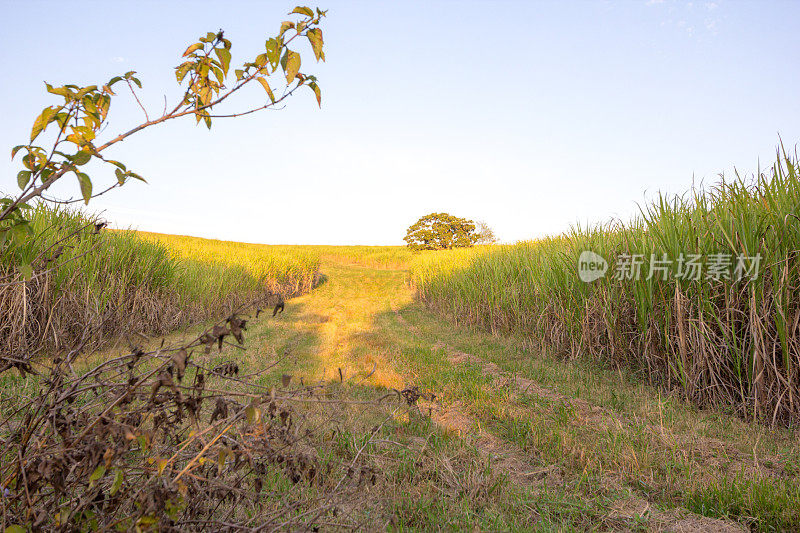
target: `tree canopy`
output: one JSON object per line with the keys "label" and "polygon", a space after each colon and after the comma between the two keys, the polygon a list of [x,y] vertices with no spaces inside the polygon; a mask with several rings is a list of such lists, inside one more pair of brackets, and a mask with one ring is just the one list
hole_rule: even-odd
{"label": "tree canopy", "polygon": [[406,237],[404,239],[409,247],[416,250],[438,250],[473,246],[480,236],[476,233],[476,224],[470,220],[456,217],[446,213],[431,213],[421,218],[408,228]]}

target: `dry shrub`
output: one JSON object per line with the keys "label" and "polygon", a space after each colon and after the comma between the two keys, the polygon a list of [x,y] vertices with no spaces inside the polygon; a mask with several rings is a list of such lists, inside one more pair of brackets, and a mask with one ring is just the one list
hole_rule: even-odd
{"label": "dry shrub", "polygon": [[[272,361],[254,374],[245,376],[234,359],[211,366],[208,353],[222,349],[231,339],[241,346],[250,319],[239,310],[186,344],[149,351],[138,348],[96,364],[87,365],[77,349],[23,366],[4,360],[26,379],[15,379],[7,371],[4,386],[14,393],[0,402],[0,478],[2,527],[25,526],[36,530],[133,529],[167,531],[219,529],[234,530],[310,527],[334,519],[347,526],[350,518],[339,513],[352,501],[361,497],[365,485],[375,484],[380,473],[362,459],[360,450],[343,458],[323,457],[316,451],[335,420],[340,420],[345,401],[325,403],[325,384],[291,386],[291,376],[283,376],[280,383],[260,385],[257,378],[280,362]],[[375,406],[387,398],[400,397],[400,392],[374,399]],[[377,426],[361,449],[379,432]],[[90,338],[93,332],[87,326],[84,337]]]}

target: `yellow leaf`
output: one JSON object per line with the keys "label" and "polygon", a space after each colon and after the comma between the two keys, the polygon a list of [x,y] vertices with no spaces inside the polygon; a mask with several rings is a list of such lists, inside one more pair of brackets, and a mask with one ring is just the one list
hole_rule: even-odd
{"label": "yellow leaf", "polygon": [[314,92],[320,108],[321,108],[321,92],[319,86],[314,82],[310,82],[308,85]]}
{"label": "yellow leaf", "polygon": [[80,146],[84,143],[83,137],[78,134],[72,133],[74,134],[67,135],[66,140]]}
{"label": "yellow leaf", "polygon": [[56,111],[53,107],[46,107],[42,112],[37,118],[34,123],[32,129],[30,140],[33,141],[46,127],[49,124],[51,115]]}
{"label": "yellow leaf", "polygon": [[258,423],[261,417],[261,411],[253,405],[251,405],[246,408],[246,415],[248,423]]}
{"label": "yellow leaf", "polygon": [[287,50],[286,62],[284,70],[287,79],[287,83],[291,83],[294,79],[299,71],[301,64],[301,58],[299,54],[291,50]]}
{"label": "yellow leaf", "polygon": [[290,21],[283,21],[281,25],[279,33],[281,35],[287,30],[295,27],[294,23]]}
{"label": "yellow leaf", "polygon": [[218,458],[218,472],[221,473],[224,466],[227,455],[227,449],[224,448],[219,451]]}
{"label": "yellow leaf", "polygon": [[275,98],[273,93],[266,79],[260,76],[256,78],[264,88],[272,102],[275,102]]}
{"label": "yellow leaf", "polygon": [[162,475],[165,469],[169,462],[169,460],[167,459],[160,459],[157,464],[157,467],[159,476]]}
{"label": "yellow leaf", "polygon": [[294,13],[305,15],[310,17],[314,17],[314,13],[310,8],[303,6],[296,6],[290,14],[296,14]]}
{"label": "yellow leaf", "polygon": [[198,50],[203,48],[203,44],[201,43],[196,43],[186,48],[188,49],[184,52],[183,57],[185,57]]}
{"label": "yellow leaf", "polygon": [[322,54],[323,43],[322,30],[318,28],[308,30],[307,37],[311,45],[318,62],[322,57],[324,61],[324,58]]}

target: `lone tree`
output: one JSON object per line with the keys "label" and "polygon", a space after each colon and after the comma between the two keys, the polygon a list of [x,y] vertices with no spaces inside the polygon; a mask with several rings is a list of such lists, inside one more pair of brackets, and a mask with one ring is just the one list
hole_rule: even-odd
{"label": "lone tree", "polygon": [[493,244],[497,243],[497,239],[493,229],[484,221],[477,221],[477,226],[478,238],[476,244],[482,245],[486,245]]}
{"label": "lone tree", "polygon": [[406,237],[404,239],[409,247],[416,250],[438,250],[473,246],[480,236],[476,233],[476,227],[473,221],[456,217],[446,213],[432,213],[421,218],[414,224],[408,228]]}

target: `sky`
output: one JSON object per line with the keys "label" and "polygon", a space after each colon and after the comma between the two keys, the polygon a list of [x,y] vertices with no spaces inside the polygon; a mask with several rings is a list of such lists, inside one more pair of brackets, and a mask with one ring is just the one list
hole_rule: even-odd
{"label": "sky", "polygon": [[[324,102],[320,110],[310,89],[293,95],[284,108],[216,122],[210,131],[190,118],[147,129],[116,146],[110,154],[146,178],[148,183],[132,182],[92,201],[87,208],[119,227],[270,244],[400,244],[408,226],[429,212],[444,212],[488,223],[504,243],[565,232],[572,224],[593,224],[635,216],[639,204],[659,193],[682,194],[694,184],[713,184],[721,173],[752,173],[771,164],[780,137],[788,148],[800,142],[800,70],[796,66],[800,49],[800,2],[666,1],[612,2],[328,1],[316,5],[329,11],[322,24],[327,62],[315,63],[308,44],[301,45],[303,72],[318,76]],[[257,56],[297,2],[177,2],[101,2],[0,0],[5,37],[0,53],[3,81],[0,85],[0,151],[27,142],[34,118],[58,98],[45,92],[44,83],[102,84],[115,75],[134,69],[144,85],[139,99],[154,116],[181,94],[173,73],[186,47],[208,31],[223,29],[232,42],[233,64]],[[142,122],[145,117],[128,91],[117,91],[104,135],[109,138]],[[0,192],[14,194],[20,163],[0,154]],[[233,112],[265,103],[261,87],[251,87],[225,109]],[[96,189],[114,182],[109,168],[90,166]],[[52,190],[60,198],[80,197],[76,179]]]}

